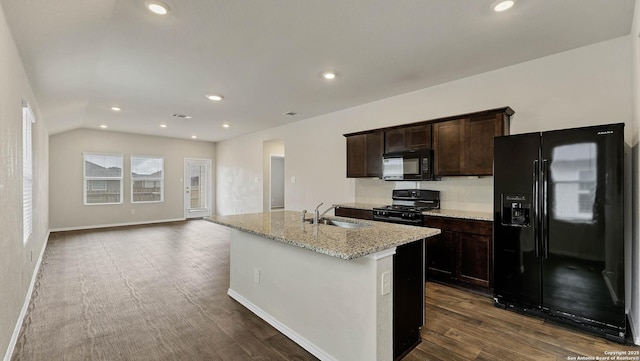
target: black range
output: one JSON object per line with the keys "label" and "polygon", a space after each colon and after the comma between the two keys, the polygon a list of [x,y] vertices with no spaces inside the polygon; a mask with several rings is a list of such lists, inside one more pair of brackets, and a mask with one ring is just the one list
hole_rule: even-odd
{"label": "black range", "polygon": [[419,226],[423,226],[423,221],[422,212],[427,210],[440,209],[439,191],[416,189],[400,189],[392,191],[392,205],[381,207],[373,208],[373,220],[379,221]]}

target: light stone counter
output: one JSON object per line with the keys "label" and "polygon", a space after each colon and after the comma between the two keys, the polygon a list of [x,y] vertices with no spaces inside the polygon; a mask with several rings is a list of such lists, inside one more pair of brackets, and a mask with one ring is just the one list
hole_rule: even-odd
{"label": "light stone counter", "polygon": [[320,253],[339,258],[349,260],[361,257],[439,234],[441,230],[431,228],[410,226],[380,222],[356,220],[350,218],[330,217],[324,217],[354,223],[365,223],[370,226],[358,228],[343,228],[331,225],[324,225],[314,226],[307,222],[301,222],[301,212],[279,211],[275,212],[233,215],[227,216],[213,216],[208,219],[215,223],[277,241],[307,249]]}
{"label": "light stone counter", "polygon": [[421,214],[429,216],[445,217],[462,219],[466,219],[484,221],[493,221],[493,214],[490,212],[485,212],[467,211],[461,210],[441,209],[435,210],[425,211]]}

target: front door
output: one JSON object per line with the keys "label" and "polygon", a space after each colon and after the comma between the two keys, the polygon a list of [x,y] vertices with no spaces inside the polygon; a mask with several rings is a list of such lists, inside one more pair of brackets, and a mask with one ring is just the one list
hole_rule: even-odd
{"label": "front door", "polygon": [[211,216],[211,160],[207,159],[185,159],[185,176],[184,180],[185,196],[185,218],[190,218],[207,217]]}

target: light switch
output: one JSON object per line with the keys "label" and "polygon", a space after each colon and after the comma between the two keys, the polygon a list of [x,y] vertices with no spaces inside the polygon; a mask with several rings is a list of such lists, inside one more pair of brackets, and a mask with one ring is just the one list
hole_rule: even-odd
{"label": "light switch", "polygon": [[296,178],[297,177],[293,176],[291,178],[291,183],[295,183],[296,182]]}

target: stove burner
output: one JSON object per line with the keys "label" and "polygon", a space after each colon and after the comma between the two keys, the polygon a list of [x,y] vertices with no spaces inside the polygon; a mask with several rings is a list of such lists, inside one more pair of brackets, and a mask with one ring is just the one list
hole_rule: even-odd
{"label": "stove burner", "polygon": [[413,189],[415,190],[393,190],[393,204],[373,209],[373,219],[379,221],[415,225],[421,226],[423,223],[422,212],[426,210],[439,209],[439,191],[434,191]]}

